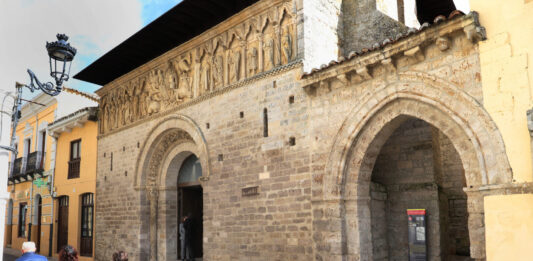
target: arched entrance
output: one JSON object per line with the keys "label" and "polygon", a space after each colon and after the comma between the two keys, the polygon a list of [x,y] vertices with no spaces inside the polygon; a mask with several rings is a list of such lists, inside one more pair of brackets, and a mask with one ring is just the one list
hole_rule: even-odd
{"label": "arched entrance", "polygon": [[141,260],[181,260],[180,252],[179,229],[180,220],[186,215],[190,214],[194,229],[191,234],[193,254],[197,258],[202,258],[204,250],[202,246],[203,238],[203,201],[205,190],[205,183],[209,177],[209,160],[206,141],[197,125],[188,117],[181,115],[174,115],[168,117],[155,126],[141,148],[135,180],[141,195],[141,204],[145,213],[150,214],[141,218],[141,234],[146,235],[141,238],[140,245],[144,247],[141,251]]}
{"label": "arched entrance", "polygon": [[[429,248],[447,255],[469,255],[464,249],[469,248],[471,258],[485,259],[485,238],[483,198],[480,188],[486,185],[510,183],[512,177],[502,140],[497,128],[486,111],[472,97],[455,87],[424,73],[400,73],[395,83],[377,88],[370,94],[365,96],[346,119],[335,138],[327,163],[324,176],[315,178],[313,186],[320,198],[315,198],[315,209],[324,211],[338,203],[339,219],[328,222],[339,227],[340,244],[335,245],[319,240],[316,244],[324,249],[320,244],[327,244],[342,256],[362,260],[378,260],[396,256],[396,248],[390,249],[393,240],[407,241],[407,237],[391,238],[392,232],[404,233],[399,229],[406,229],[407,223],[405,211],[420,199],[420,208],[427,208],[436,218],[429,226],[435,229]],[[430,158],[417,162],[422,166],[429,161],[429,166],[415,170],[414,163],[404,158],[391,158],[402,155],[406,157],[410,153],[399,153],[405,135],[394,133],[398,130],[417,133],[413,126],[419,126],[427,132],[426,145],[417,136],[414,142],[423,144],[410,146],[411,153],[428,156],[426,152],[431,148]],[[465,233],[454,232],[450,224],[450,209],[445,207],[453,203],[449,200],[457,200],[457,212],[461,219],[453,222],[468,223],[461,228]],[[458,182],[444,185],[445,180],[437,174],[442,172],[442,160],[455,168],[450,175]],[[433,140],[447,144],[447,157],[433,157],[441,152],[435,150],[437,144]],[[419,195],[409,189],[423,190],[426,195]],[[326,233],[318,232],[316,238],[327,237]],[[402,200],[403,195],[412,196],[411,200]],[[403,225],[394,224],[397,217]],[[391,222],[386,224],[380,223],[384,219]],[[468,187],[466,198],[462,192]],[[458,243],[449,243],[458,238]],[[388,249],[378,253],[377,249]]]}
{"label": "arched entrance", "polygon": [[[190,234],[186,236],[190,239],[190,247],[193,258],[201,258],[203,253],[202,245],[203,223],[203,190],[198,179],[202,176],[201,164],[196,155],[192,154],[185,159],[180,169],[178,177],[178,209],[177,218],[179,223],[183,223],[185,216],[189,219],[186,223],[190,224],[186,232]],[[184,250],[182,250],[183,246],[181,242],[181,234],[178,244],[178,260],[184,260]]]}
{"label": "arched entrance", "polygon": [[[399,122],[384,128],[396,128],[384,132],[392,132],[389,137],[383,137],[385,141],[378,154],[371,175],[370,190],[370,208],[373,260],[390,260],[390,258],[408,260],[410,256],[421,255],[425,252],[429,260],[463,260],[470,257],[470,246],[468,224],[467,196],[463,189],[466,185],[463,166],[460,157],[447,136],[426,122],[412,117],[400,117]],[[425,219],[426,226],[417,228],[417,238],[426,242],[426,249],[416,253],[416,248],[408,246],[408,209],[423,209],[426,213]]]}

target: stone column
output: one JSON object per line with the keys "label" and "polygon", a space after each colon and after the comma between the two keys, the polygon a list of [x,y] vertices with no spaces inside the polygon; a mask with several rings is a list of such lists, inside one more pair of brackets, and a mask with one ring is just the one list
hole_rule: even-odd
{"label": "stone column", "polygon": [[150,203],[150,261],[157,261],[158,252],[157,245],[157,228],[158,230],[157,224],[158,200],[159,192],[155,186],[151,186],[147,188],[147,196]]}
{"label": "stone column", "polygon": [[274,26],[275,36],[275,43],[273,49],[274,47],[274,66],[272,67],[276,67],[281,65],[281,34],[280,25],[278,24]]}
{"label": "stone column", "polygon": [[465,189],[467,196],[468,224],[468,228],[470,244],[470,254],[472,259],[479,260],[483,260],[486,258],[485,243],[485,236],[484,213],[484,199],[485,193],[482,193],[476,188],[472,189]]}

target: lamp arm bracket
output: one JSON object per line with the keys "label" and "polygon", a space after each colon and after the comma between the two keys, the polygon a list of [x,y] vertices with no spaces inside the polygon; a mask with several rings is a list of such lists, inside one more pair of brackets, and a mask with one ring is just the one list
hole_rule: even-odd
{"label": "lamp arm bracket", "polygon": [[30,84],[28,85],[26,84],[21,86],[27,87],[32,92],[39,89],[49,95],[54,96],[58,95],[61,91],[61,87],[56,87],[50,82],[45,83],[41,83],[33,72],[29,69],[27,71],[30,77]]}

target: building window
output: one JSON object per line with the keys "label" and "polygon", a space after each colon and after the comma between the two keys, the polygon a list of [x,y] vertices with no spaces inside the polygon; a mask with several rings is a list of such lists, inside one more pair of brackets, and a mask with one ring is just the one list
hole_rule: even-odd
{"label": "building window", "polygon": [[81,148],[80,150],[81,144],[81,140],[76,140],[71,142],[70,151],[70,157],[68,173],[68,179],[79,178],[80,174],[80,164],[81,158],[80,154]]}
{"label": "building window", "polygon": [[80,254],[83,256],[92,256],[93,248],[92,249],[93,235],[93,226],[94,194],[92,193],[82,194],[81,214],[82,212],[81,219],[81,231]]}
{"label": "building window", "polygon": [[18,233],[18,237],[25,237],[26,227],[26,219],[27,207],[27,203],[20,203],[19,208],[19,220]]}

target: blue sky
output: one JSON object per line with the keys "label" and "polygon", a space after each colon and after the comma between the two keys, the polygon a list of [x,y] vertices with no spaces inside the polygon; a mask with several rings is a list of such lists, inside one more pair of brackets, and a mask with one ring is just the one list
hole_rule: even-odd
{"label": "blue sky", "polygon": [[[100,86],[77,80],[72,77],[90,64],[180,2],[181,0],[91,0],[49,0],[45,1],[27,0],[17,0],[15,1],[0,1],[0,35],[11,36],[9,41],[0,41],[0,90],[15,92],[15,82],[29,83],[30,79],[26,70],[31,69],[41,82],[53,82],[49,69],[48,58],[45,46],[46,42],[56,41],[56,33],[63,33],[68,35],[70,44],[78,50],[72,65],[70,81],[64,83],[65,86],[88,92],[95,92]],[[31,93],[28,89],[24,89],[23,94],[25,99],[30,99],[41,92]],[[24,18],[20,19],[20,14],[24,14]]]}

